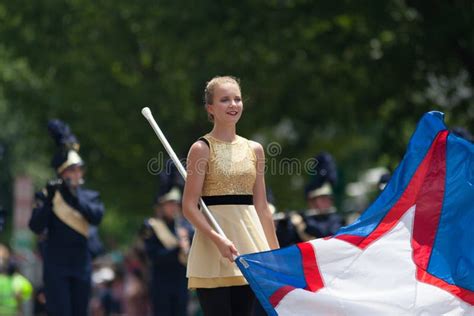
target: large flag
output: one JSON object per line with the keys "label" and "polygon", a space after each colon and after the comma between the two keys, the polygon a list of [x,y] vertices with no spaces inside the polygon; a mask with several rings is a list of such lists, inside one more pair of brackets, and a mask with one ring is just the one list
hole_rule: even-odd
{"label": "large flag", "polygon": [[431,112],[424,115],[410,141],[406,154],[383,192],[355,223],[343,228],[331,238],[318,239],[277,250],[240,256],[237,263],[268,315],[474,315],[474,145],[448,131],[443,120],[443,113]]}

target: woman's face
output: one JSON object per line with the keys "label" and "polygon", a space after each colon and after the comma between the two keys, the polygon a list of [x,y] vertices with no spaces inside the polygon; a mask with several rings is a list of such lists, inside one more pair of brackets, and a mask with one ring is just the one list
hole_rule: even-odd
{"label": "woman's face", "polygon": [[208,109],[209,113],[213,114],[215,122],[226,123],[237,123],[241,116],[243,109],[243,104],[240,89],[238,85],[228,82],[230,83],[226,83],[218,85],[214,88],[214,93],[213,104],[208,105]]}

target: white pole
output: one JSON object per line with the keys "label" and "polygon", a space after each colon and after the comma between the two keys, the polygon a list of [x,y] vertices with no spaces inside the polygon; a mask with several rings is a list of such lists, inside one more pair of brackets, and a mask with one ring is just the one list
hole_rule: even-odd
{"label": "white pole", "polygon": [[[187,175],[186,171],[181,163],[170,145],[155,120],[152,114],[150,109],[148,107],[144,107],[141,112],[142,114],[148,121],[163,145],[170,156],[181,175],[186,180]],[[214,228],[221,236],[226,238],[225,234],[209,210],[202,199],[201,197],[199,203],[204,214],[208,219]]]}

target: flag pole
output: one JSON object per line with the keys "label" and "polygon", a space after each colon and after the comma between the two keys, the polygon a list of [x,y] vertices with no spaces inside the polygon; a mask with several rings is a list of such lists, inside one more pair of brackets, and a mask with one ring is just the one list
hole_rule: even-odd
{"label": "flag pole", "polygon": [[[150,109],[148,107],[144,107],[141,111],[142,115],[147,119],[155,133],[165,148],[184,180],[186,181],[187,173],[165,136],[156,122],[152,114]],[[219,225],[211,213],[201,197],[200,196],[199,202],[202,211],[218,234],[225,238],[227,238],[224,232]]]}

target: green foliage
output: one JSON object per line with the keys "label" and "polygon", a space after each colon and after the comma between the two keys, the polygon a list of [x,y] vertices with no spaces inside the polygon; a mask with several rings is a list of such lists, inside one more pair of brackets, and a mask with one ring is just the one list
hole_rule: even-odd
{"label": "green foliage", "polygon": [[[8,149],[8,164],[2,172],[2,187],[8,184],[13,174],[31,174],[39,187],[52,173],[47,164],[54,147],[45,130],[48,118],[57,117],[68,122],[81,141],[81,153],[87,162],[89,186],[100,190],[108,208],[104,228],[115,236],[134,233],[142,218],[151,212],[150,204],[157,187],[156,177],[147,171],[147,162],[164,151],[140,113],[141,106],[150,106],[159,124],[180,156],[184,158],[191,143],[212,127],[207,121],[202,102],[202,92],[206,81],[215,75],[231,74],[241,78],[246,110],[238,128],[241,135],[268,143],[278,141],[284,149],[276,159],[291,157],[306,160],[324,149],[334,154],[341,169],[341,186],[356,177],[360,170],[379,164],[395,167],[420,116],[428,110],[438,109],[448,113],[448,123],[472,126],[474,115],[472,87],[474,81],[473,4],[468,1],[441,2],[405,1],[308,1],[304,0],[228,1],[113,1],[57,0],[29,1],[0,1],[0,121],[1,125],[0,140]],[[303,173],[297,180],[287,174],[267,174],[267,181],[273,189],[280,209],[305,207],[300,179],[307,181]],[[290,125],[291,133],[281,132],[281,127]],[[288,178],[292,178],[293,186],[288,187]]]}

